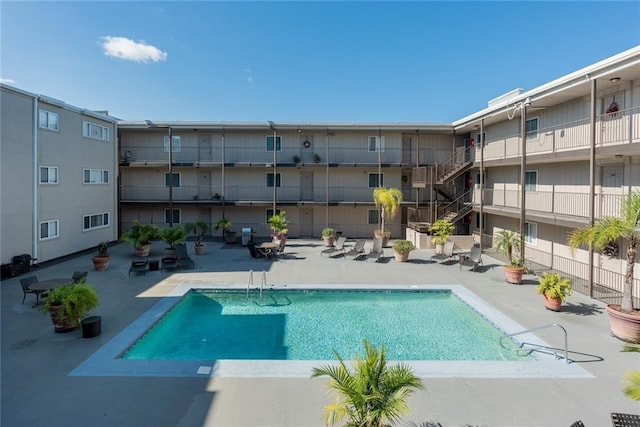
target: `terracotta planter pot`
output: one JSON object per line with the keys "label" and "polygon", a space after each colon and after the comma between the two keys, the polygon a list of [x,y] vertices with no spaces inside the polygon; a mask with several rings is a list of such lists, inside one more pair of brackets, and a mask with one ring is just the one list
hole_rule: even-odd
{"label": "terracotta planter pot", "polygon": [[505,273],[505,278],[506,282],[514,284],[519,284],[522,282],[522,278],[525,268],[523,267],[513,267],[505,265],[502,267]]}
{"label": "terracotta planter pot", "polygon": [[108,256],[96,256],[92,257],[92,261],[94,266],[94,269],[98,271],[106,270],[108,268],[110,261],[111,257],[107,255]]}
{"label": "terracotta planter pot", "polygon": [[438,254],[442,254],[443,252],[444,245],[442,244],[435,244],[435,253]]}
{"label": "terracotta planter pot", "polygon": [[409,257],[409,253],[401,253],[394,251],[395,260],[398,262],[407,262]]}
{"label": "terracotta planter pot", "polygon": [[630,342],[640,342],[640,311],[636,310],[632,313],[621,311],[620,305],[616,304],[609,304],[606,309],[609,318],[611,331],[612,335],[622,340]]}
{"label": "terracotta planter pot", "polygon": [[559,298],[554,298],[548,297],[544,294],[543,296],[545,300],[545,307],[549,310],[559,312],[561,308],[562,303],[562,299],[558,297]]}
{"label": "terracotta planter pot", "polygon": [[151,244],[149,243],[137,247],[136,250],[136,256],[139,257],[148,257],[150,252]]}
{"label": "terracotta planter pot", "polygon": [[335,236],[331,235],[333,236],[329,236],[323,237],[324,243],[325,246],[330,247],[334,245],[335,241]]}
{"label": "terracotta planter pot", "polygon": [[67,317],[59,319],[58,314],[59,306],[52,306],[49,310],[50,317],[54,326],[54,331],[57,333],[69,332],[77,328],[80,324],[78,319],[74,320]]}
{"label": "terracotta planter pot", "polygon": [[383,232],[385,233],[378,232],[374,232],[374,237],[378,238],[382,238],[382,245],[383,247],[387,247],[390,239],[391,233],[389,232]]}
{"label": "terracotta planter pot", "polygon": [[203,245],[196,245],[195,247],[195,251],[196,255],[204,255],[205,253],[205,246]]}

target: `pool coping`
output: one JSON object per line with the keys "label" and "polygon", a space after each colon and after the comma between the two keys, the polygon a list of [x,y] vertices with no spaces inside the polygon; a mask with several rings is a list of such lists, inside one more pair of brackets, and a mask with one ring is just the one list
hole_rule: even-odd
{"label": "pool coping", "polygon": [[[70,376],[91,376],[180,377],[255,378],[309,378],[312,368],[337,363],[333,361],[321,360],[288,361],[280,360],[132,360],[119,357],[191,289],[247,290],[247,286],[237,285],[222,285],[180,284],[170,291],[154,305],[69,373]],[[409,365],[418,377],[425,378],[593,378],[591,374],[577,364],[559,360],[550,353],[536,351],[534,357],[527,361],[388,361],[392,363],[403,363]],[[450,290],[488,321],[507,334],[519,332],[526,329],[487,303],[462,285],[382,285],[378,284],[302,285],[289,284],[285,285],[270,285],[267,289],[290,290],[372,290],[380,291],[391,290]],[[547,344],[532,333],[526,333],[518,336],[518,341],[549,348]],[[253,287],[248,291],[259,292],[259,288]]]}

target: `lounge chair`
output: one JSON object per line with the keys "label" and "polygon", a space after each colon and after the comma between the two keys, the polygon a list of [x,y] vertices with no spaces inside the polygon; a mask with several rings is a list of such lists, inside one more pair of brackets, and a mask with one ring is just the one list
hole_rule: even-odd
{"label": "lounge chair", "polygon": [[82,283],[86,282],[86,279],[88,275],[88,271],[74,271],[73,275],[72,276],[72,280],[74,284]]}
{"label": "lounge chair", "polygon": [[580,420],[578,420],[571,424],[569,427],[585,427],[585,424]]}
{"label": "lounge chair", "polygon": [[184,243],[176,244],[176,253],[178,265],[181,268],[187,268],[191,269],[195,268],[195,263],[188,254],[187,248]]}
{"label": "lounge chair", "polygon": [[375,262],[378,262],[379,260],[383,255],[383,238],[381,237],[377,237],[373,239],[373,245],[370,251],[367,255],[367,261],[371,258],[375,259]]}
{"label": "lounge chair", "polygon": [[45,290],[36,290],[30,289],[30,286],[38,282],[37,276],[29,276],[19,280],[23,291],[23,296],[22,305],[24,302],[27,294],[30,293],[34,294],[36,297],[36,305],[38,305],[41,294],[45,293]]}
{"label": "lounge chair", "polygon": [[434,259],[439,260],[440,264],[441,263],[448,259],[453,257],[453,254],[454,244],[453,240],[448,240],[444,243],[443,252],[440,254],[436,254],[431,257],[431,259]]}
{"label": "lounge chair", "polygon": [[178,263],[176,258],[172,257],[165,257],[161,259],[161,271],[170,270],[176,270],[178,267]]}
{"label": "lounge chair", "polygon": [[611,413],[611,419],[613,427],[635,427],[640,426],[640,415],[621,413]]}
{"label": "lounge chair", "polygon": [[352,256],[354,260],[355,259],[362,255],[364,255],[365,249],[364,250],[365,244],[365,240],[357,240],[354,246],[343,254],[345,259],[349,256]]}
{"label": "lounge chair", "polygon": [[460,254],[460,268],[461,270],[463,265],[468,266],[472,266],[473,272],[479,264],[482,264],[482,249],[478,246],[473,246],[470,251],[468,255]]}
{"label": "lounge chair", "polygon": [[337,239],[334,246],[328,248],[321,251],[321,257],[325,254],[326,254],[330,257],[335,253],[343,253],[345,252],[344,245],[346,241],[346,237],[341,236],[337,238]]}
{"label": "lounge chair", "polygon": [[129,276],[130,276],[132,272],[137,273],[143,273],[143,275],[146,275],[146,273],[149,261],[145,259],[144,260],[140,259],[134,259],[131,264],[131,265],[129,269]]}

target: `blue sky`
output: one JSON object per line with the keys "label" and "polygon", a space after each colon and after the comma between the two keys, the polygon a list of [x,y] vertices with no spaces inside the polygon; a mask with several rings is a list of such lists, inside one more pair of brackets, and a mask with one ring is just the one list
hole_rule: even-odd
{"label": "blue sky", "polygon": [[57,98],[80,107],[107,111],[124,120],[286,121],[297,122],[451,122],[486,107],[487,101],[515,88],[528,90],[640,44],[640,2],[426,2],[204,2],[52,2],[0,2],[1,46],[0,78],[4,82],[24,90]]}

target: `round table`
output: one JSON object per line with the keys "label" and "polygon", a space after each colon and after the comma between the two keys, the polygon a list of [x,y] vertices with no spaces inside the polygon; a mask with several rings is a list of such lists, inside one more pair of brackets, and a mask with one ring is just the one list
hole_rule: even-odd
{"label": "round table", "polygon": [[53,278],[39,281],[29,287],[30,290],[39,291],[36,303],[32,306],[35,307],[39,304],[40,300],[40,293],[56,288],[65,286],[73,283],[73,279],[69,278]]}

